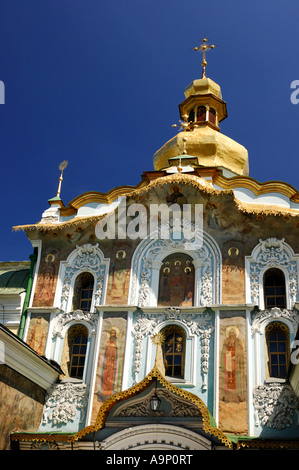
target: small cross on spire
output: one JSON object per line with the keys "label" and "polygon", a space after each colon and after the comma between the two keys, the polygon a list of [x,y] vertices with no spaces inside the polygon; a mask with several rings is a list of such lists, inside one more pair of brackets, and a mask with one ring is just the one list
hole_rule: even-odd
{"label": "small cross on spire", "polygon": [[219,47],[215,45],[210,45],[206,42],[208,41],[206,37],[205,36],[202,40],[202,45],[194,47],[192,50],[195,51],[199,51],[203,53],[202,68],[202,78],[206,78],[206,67],[207,63],[206,58],[206,53],[207,51],[216,47]]}
{"label": "small cross on spire", "polygon": [[57,193],[57,198],[60,198],[61,189],[61,185],[63,178],[63,172],[66,167],[67,167],[68,163],[69,162],[65,160],[59,164],[59,169],[61,172],[59,180],[59,183]]}

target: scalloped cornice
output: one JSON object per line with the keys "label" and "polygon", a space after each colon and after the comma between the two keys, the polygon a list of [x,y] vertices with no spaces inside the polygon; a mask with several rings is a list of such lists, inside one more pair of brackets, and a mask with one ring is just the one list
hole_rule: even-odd
{"label": "scalloped cornice", "polygon": [[[261,183],[248,176],[239,176],[227,178],[221,174],[217,168],[211,168],[212,183],[204,178],[207,174],[207,169],[195,168],[193,173],[182,173],[168,174],[164,171],[143,172],[142,181],[135,186],[119,186],[105,193],[93,191],[84,193],[75,198],[66,206],[62,205],[60,209],[60,213],[62,217],[74,216],[71,220],[51,223],[42,223],[14,226],[13,230],[23,230],[27,231],[34,230],[51,230],[67,228],[72,225],[78,225],[88,222],[97,221],[105,215],[92,215],[81,217],[75,217],[78,209],[89,203],[110,204],[121,196],[128,196],[133,197],[148,191],[156,187],[172,183],[188,184],[204,192],[215,195],[230,194],[234,197],[234,189],[249,189],[256,197],[267,194],[274,193],[278,193],[289,198],[291,202],[299,204],[299,192],[291,185],[287,183],[279,181],[272,181]],[[261,213],[271,215],[290,215],[295,216],[299,215],[299,205],[298,210],[276,205],[266,205],[258,203],[244,203],[234,198],[238,209],[246,213]],[[220,189],[215,189],[212,184],[216,184]]]}

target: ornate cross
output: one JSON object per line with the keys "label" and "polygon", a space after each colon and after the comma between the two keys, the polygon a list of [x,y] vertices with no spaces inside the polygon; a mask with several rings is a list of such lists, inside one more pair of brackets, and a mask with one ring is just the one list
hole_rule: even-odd
{"label": "ornate cross", "polygon": [[192,50],[195,51],[200,51],[203,53],[202,68],[202,78],[206,78],[206,67],[207,63],[206,58],[206,53],[207,51],[216,47],[219,47],[215,45],[210,45],[206,42],[208,41],[206,37],[205,36],[202,40],[202,45],[194,47]]}

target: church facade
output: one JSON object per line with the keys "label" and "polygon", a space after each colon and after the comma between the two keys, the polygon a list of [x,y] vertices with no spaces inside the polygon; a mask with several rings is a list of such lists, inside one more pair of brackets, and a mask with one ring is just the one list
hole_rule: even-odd
{"label": "church facade", "polygon": [[[245,148],[220,132],[220,122],[228,116],[218,83],[204,76],[185,88],[185,99],[179,106],[181,126],[177,134],[154,154],[154,169],[143,173],[141,181],[134,187],[124,186],[113,189],[107,193],[87,192],[75,198],[66,207],[59,195],[51,200],[39,223],[16,227],[26,233],[34,249],[34,265],[29,303],[19,318],[22,341],[34,352],[59,367],[55,381],[47,388],[38,423],[9,430],[12,447],[22,449],[83,449],[128,450],[132,449],[191,450],[299,447],[296,338],[299,321],[298,303],[299,299],[299,194],[295,188],[283,182],[260,183],[249,176],[248,152]],[[16,412],[8,407],[7,414]]]}

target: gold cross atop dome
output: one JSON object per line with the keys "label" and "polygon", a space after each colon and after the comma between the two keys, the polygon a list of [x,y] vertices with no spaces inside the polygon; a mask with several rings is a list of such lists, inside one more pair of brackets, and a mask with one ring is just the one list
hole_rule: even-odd
{"label": "gold cross atop dome", "polygon": [[192,50],[195,51],[200,51],[203,53],[202,68],[202,77],[200,78],[206,78],[206,67],[207,63],[206,58],[206,53],[207,51],[216,47],[219,47],[215,45],[210,45],[206,42],[208,41],[206,37],[205,36],[202,40],[202,45],[194,47]]}

